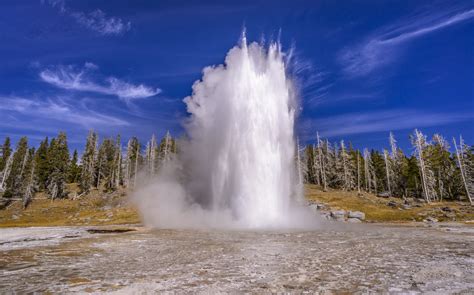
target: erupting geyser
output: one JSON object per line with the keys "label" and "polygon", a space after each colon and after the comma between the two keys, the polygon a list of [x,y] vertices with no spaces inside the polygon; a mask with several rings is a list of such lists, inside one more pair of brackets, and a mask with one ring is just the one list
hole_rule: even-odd
{"label": "erupting geyser", "polygon": [[156,226],[196,226],[260,228],[299,227],[303,225],[302,218],[306,211],[298,207],[295,201],[300,191],[296,180],[294,126],[296,105],[292,83],[287,74],[284,57],[278,43],[271,44],[268,48],[256,43],[248,44],[243,36],[240,46],[233,47],[228,53],[224,65],[204,68],[202,80],[195,82],[192,95],[184,99],[191,116],[185,125],[188,140],[182,144],[179,163],[168,167],[168,171],[163,171],[154,185],[137,193],[142,200],[145,194],[147,202],[141,202],[145,219]]}

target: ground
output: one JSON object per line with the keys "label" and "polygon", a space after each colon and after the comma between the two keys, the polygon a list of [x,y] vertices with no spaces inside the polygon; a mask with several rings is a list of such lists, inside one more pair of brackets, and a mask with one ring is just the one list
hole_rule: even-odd
{"label": "ground", "polygon": [[444,227],[420,227],[371,224],[355,224],[333,223],[323,225],[318,229],[301,231],[173,230],[153,230],[139,227],[132,231],[120,233],[91,233],[88,227],[18,228],[0,229],[0,293],[101,293],[110,292],[119,294],[194,293],[210,294],[223,293],[244,293],[267,294],[273,293],[374,294],[474,294],[474,228],[463,225]]}
{"label": "ground", "polygon": [[[133,205],[126,197],[127,191],[123,190],[112,193],[108,193],[101,190],[94,190],[86,196],[81,196],[75,200],[71,199],[78,194],[76,185],[70,185],[69,190],[71,191],[70,198],[51,201],[42,194],[38,194],[35,199],[26,210],[22,209],[21,202],[15,202],[5,209],[0,211],[0,227],[49,226],[130,224],[140,223],[140,217]],[[316,185],[306,185],[306,199],[311,202],[323,203],[330,209],[341,209],[365,212],[367,222],[395,222],[402,223],[425,220],[429,216],[441,221],[474,223],[474,207],[465,202],[436,202],[428,204],[416,202],[412,200],[409,209],[404,209],[402,200],[398,198],[381,198],[372,194],[332,190],[324,192]],[[392,201],[393,207],[386,205]]]}
{"label": "ground", "polygon": [[[452,202],[413,205],[413,209],[403,209],[401,200],[380,198],[373,195],[335,191],[323,192],[317,186],[306,186],[308,202],[324,203],[329,210],[338,209],[363,211],[370,222],[390,222],[386,223],[351,224],[339,222],[321,221],[318,228],[307,230],[242,231],[234,230],[187,230],[151,229],[141,226],[137,212],[126,197],[126,191],[111,193],[96,191],[75,200],[70,199],[50,201],[39,195],[25,211],[19,201],[0,211],[0,259],[0,293],[101,293],[108,292],[120,294],[145,293],[312,293],[338,294],[359,293],[405,293],[474,294],[474,227],[459,222],[424,225],[411,222],[428,216],[466,222],[473,219],[472,207],[464,203]],[[396,202],[395,208],[388,206],[387,202]]]}

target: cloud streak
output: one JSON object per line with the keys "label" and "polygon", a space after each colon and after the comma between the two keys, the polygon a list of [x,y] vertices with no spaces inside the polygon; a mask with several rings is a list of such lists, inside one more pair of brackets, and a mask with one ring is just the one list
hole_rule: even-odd
{"label": "cloud streak", "polygon": [[106,13],[99,9],[97,9],[91,12],[87,13],[72,10],[67,7],[64,0],[50,0],[46,2],[53,7],[58,9],[61,14],[67,15],[74,19],[76,23],[85,28],[100,34],[101,35],[120,35],[130,30],[131,28],[131,22],[123,20],[117,17],[110,17],[106,15]]}
{"label": "cloud streak", "polygon": [[328,137],[368,133],[409,129],[444,125],[464,121],[474,120],[474,114],[470,113],[441,113],[411,110],[412,109],[395,109],[393,110],[380,110],[371,112],[351,113],[323,118],[315,119],[307,119],[301,123],[300,129],[304,138],[312,138],[318,130],[323,136]]}
{"label": "cloud streak", "polygon": [[134,100],[146,98],[154,96],[161,92],[160,88],[153,88],[140,84],[136,85],[126,82],[114,77],[107,77],[101,82],[94,82],[92,75],[98,68],[97,66],[91,63],[86,63],[81,69],[71,65],[60,65],[48,68],[40,72],[39,76],[41,80],[56,87],[68,90],[91,92],[115,96],[128,103]]}
{"label": "cloud streak", "polygon": [[353,47],[343,49],[339,54],[338,59],[343,68],[344,73],[351,78],[365,76],[393,62],[398,54],[401,46],[426,35],[454,25],[459,24],[474,18],[474,9],[462,11],[451,11],[440,14],[434,14],[421,16],[417,16],[410,20],[394,24],[383,28],[362,42]]}
{"label": "cloud streak", "polygon": [[78,124],[86,128],[122,126],[126,126],[131,125],[126,121],[116,117],[99,113],[83,107],[81,108],[74,107],[68,103],[63,99],[51,99],[44,101],[37,99],[12,96],[0,96],[0,114],[4,115],[14,113],[23,115],[30,119],[34,118],[39,119],[42,123],[46,123],[46,121],[53,121]]}
{"label": "cloud streak", "polygon": [[87,14],[80,12],[74,12],[70,14],[76,21],[79,24],[86,28],[96,32],[102,35],[119,35],[124,33],[130,30],[131,26],[131,22],[126,22],[119,18],[113,17],[107,17],[105,13],[102,10],[98,9],[94,11]]}

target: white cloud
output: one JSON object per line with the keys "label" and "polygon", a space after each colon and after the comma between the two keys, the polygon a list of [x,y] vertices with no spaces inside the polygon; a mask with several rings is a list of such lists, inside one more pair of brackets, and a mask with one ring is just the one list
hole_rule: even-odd
{"label": "white cloud", "polygon": [[440,113],[407,109],[396,109],[392,110],[380,110],[368,112],[349,113],[345,114],[316,119],[307,119],[303,121],[300,127],[304,138],[312,138],[318,130],[323,136],[327,137],[387,131],[401,130],[444,125],[464,121],[474,120],[474,115],[471,113]]}
{"label": "white cloud", "polygon": [[405,44],[413,40],[442,29],[474,18],[474,9],[463,11],[445,11],[440,14],[423,15],[417,16],[410,20],[388,26],[383,28],[368,38],[363,42],[353,47],[342,50],[339,55],[339,61],[343,67],[344,72],[350,77],[357,77],[364,76],[394,61],[401,45]]}
{"label": "white cloud", "polygon": [[129,126],[128,122],[113,116],[102,114],[83,107],[74,107],[62,99],[51,99],[44,101],[37,99],[12,96],[0,96],[0,113],[4,114],[14,112],[27,116],[31,119],[36,118],[44,122],[52,120],[54,121],[71,123],[81,125],[86,128],[91,128],[101,126]]}
{"label": "white cloud", "polygon": [[62,89],[80,91],[84,91],[116,96],[128,103],[133,100],[146,98],[157,95],[162,91],[158,88],[153,88],[140,84],[136,85],[126,82],[114,77],[107,78],[101,83],[93,81],[92,74],[98,67],[92,63],[86,63],[81,69],[71,65],[66,66],[62,65],[51,67],[40,72],[39,77],[45,82]]}

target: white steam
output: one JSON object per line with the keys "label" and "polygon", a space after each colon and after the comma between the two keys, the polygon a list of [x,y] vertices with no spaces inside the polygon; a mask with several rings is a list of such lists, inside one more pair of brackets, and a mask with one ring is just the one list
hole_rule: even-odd
{"label": "white steam", "polygon": [[156,180],[135,193],[136,198],[146,224],[159,227],[181,227],[286,228],[311,226],[314,220],[309,212],[298,206],[296,201],[301,195],[296,182],[294,128],[296,103],[291,79],[287,76],[284,59],[279,44],[273,43],[268,48],[256,43],[248,45],[244,36],[240,46],[233,47],[227,54],[224,65],[204,68],[202,80],[194,82],[192,96],[183,99],[191,116],[186,124],[188,139],[181,143],[179,157],[162,168]]}

